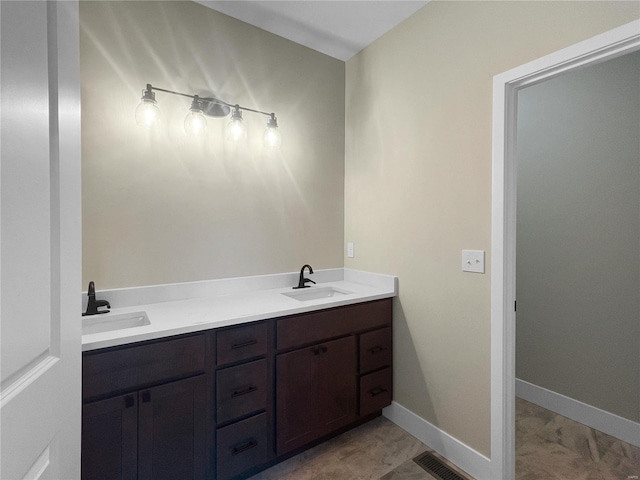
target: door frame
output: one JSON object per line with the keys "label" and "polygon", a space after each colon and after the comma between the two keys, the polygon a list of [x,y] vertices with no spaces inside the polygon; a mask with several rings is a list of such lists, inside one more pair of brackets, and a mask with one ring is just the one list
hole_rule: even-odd
{"label": "door frame", "polygon": [[634,21],[495,76],[493,82],[492,161],[492,222],[491,233],[492,263],[491,294],[491,462],[494,478],[515,480],[515,352],[516,244],[516,199],[517,177],[516,142],[517,99],[519,90],[576,69],[608,60],[640,49],[640,21]]}

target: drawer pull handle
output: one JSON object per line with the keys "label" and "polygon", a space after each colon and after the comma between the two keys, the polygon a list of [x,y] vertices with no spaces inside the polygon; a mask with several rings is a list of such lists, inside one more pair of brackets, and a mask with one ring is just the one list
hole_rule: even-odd
{"label": "drawer pull handle", "polygon": [[150,392],[147,391],[142,393],[142,402],[144,403],[146,403],[150,402],[151,398]]}
{"label": "drawer pull handle", "polygon": [[376,346],[366,350],[371,354],[376,354],[378,353],[386,350],[387,349],[381,346]]}
{"label": "drawer pull handle", "polygon": [[255,386],[251,385],[242,389],[235,390],[231,395],[232,399],[233,398],[244,395],[254,392],[258,390],[257,386]]}
{"label": "drawer pull handle", "polygon": [[258,442],[254,440],[251,440],[247,442],[238,446],[232,448],[231,453],[232,456],[242,453],[255,447],[258,445]]}
{"label": "drawer pull handle", "polygon": [[134,406],[134,397],[131,395],[129,395],[125,397],[125,408],[129,408]]}
{"label": "drawer pull handle", "polygon": [[380,387],[376,387],[372,389],[367,392],[373,397],[388,391],[387,389]]}
{"label": "drawer pull handle", "polygon": [[258,341],[257,339],[253,339],[245,342],[240,343],[232,344],[231,349],[237,349],[246,347],[250,346],[255,345],[259,342]]}

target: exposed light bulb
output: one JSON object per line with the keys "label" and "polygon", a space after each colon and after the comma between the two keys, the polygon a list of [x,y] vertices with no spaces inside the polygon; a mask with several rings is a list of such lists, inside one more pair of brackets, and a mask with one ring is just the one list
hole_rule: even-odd
{"label": "exposed light bulb", "polygon": [[206,134],[206,120],[203,114],[201,103],[198,96],[194,96],[190,111],[185,118],[184,123],[185,132],[191,136],[198,136]]}
{"label": "exposed light bulb", "polygon": [[279,148],[281,145],[281,135],[278,129],[277,121],[275,116],[273,112],[268,120],[265,132],[263,138],[263,142],[265,147],[274,148]]}
{"label": "exposed light bulb", "polygon": [[231,119],[226,128],[225,135],[228,140],[232,141],[237,142],[245,140],[247,136],[247,132],[246,127],[243,122],[242,113],[238,105],[236,105],[232,115]]}
{"label": "exposed light bulb", "polygon": [[137,107],[135,113],[135,118],[138,125],[149,127],[153,126],[160,119],[160,110],[155,99],[155,95],[148,84],[146,91],[143,91],[141,102]]}

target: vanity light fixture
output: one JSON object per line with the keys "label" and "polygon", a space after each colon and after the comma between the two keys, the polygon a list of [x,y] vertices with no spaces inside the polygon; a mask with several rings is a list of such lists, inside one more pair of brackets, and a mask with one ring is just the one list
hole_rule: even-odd
{"label": "vanity light fixture", "polygon": [[142,95],[141,102],[136,109],[135,114],[136,122],[140,125],[150,127],[157,123],[160,117],[160,111],[155,98],[155,91],[186,97],[192,99],[191,107],[184,121],[184,127],[187,135],[203,135],[206,131],[206,116],[219,118],[227,116],[231,112],[231,118],[225,130],[225,137],[229,140],[238,142],[246,139],[247,135],[246,127],[243,122],[242,112],[246,111],[264,115],[268,117],[265,134],[263,138],[265,147],[281,147],[281,136],[279,131],[275,114],[252,109],[235,104],[230,104],[214,97],[207,97],[203,98],[197,95],[191,95],[157,87],[147,84]]}

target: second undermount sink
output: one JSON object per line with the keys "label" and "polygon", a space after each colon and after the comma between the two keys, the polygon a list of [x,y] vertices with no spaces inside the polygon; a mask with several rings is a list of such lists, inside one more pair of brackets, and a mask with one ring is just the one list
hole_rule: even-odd
{"label": "second undermount sink", "polygon": [[335,288],[336,287],[311,287],[309,288],[296,290],[291,292],[283,293],[281,294],[299,301],[308,301],[321,299],[351,294],[352,292]]}
{"label": "second undermount sink", "polygon": [[148,325],[151,323],[146,312],[136,312],[106,316],[100,315],[82,318],[82,335],[101,333]]}

